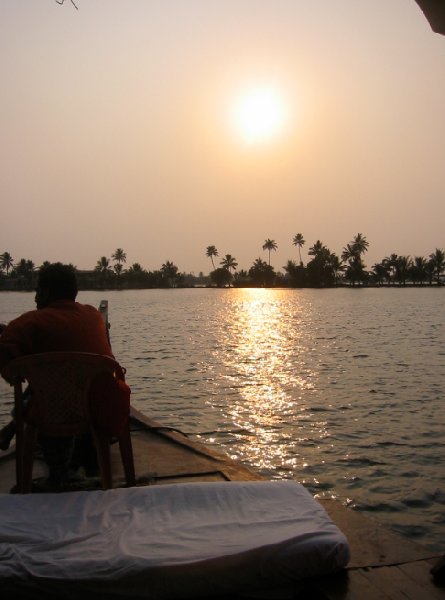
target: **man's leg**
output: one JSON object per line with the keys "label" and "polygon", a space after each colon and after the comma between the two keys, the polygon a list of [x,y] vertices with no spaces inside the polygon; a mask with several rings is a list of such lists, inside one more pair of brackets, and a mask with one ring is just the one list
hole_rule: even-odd
{"label": "man's leg", "polygon": [[75,443],[71,466],[75,471],[80,467],[84,468],[87,477],[93,476],[97,476],[99,471],[96,450],[91,433],[86,433],[76,437]]}
{"label": "man's leg", "polygon": [[5,426],[0,430],[0,450],[5,451],[9,448],[11,441],[15,435],[16,431],[16,424],[14,420],[12,420]]}
{"label": "man's leg", "polygon": [[[0,450],[6,451],[9,447],[12,440],[16,433],[15,408],[13,407],[11,414],[12,420],[4,427],[0,431]],[[23,393],[22,400],[22,404],[24,411],[29,404],[31,400],[31,393],[28,385]]]}
{"label": "man's leg", "polygon": [[44,459],[48,466],[49,470],[49,481],[55,485],[59,486],[65,482],[67,478],[69,466],[70,466],[74,448],[75,439],[73,436],[69,437],[52,437],[40,436],[39,441],[42,451]]}

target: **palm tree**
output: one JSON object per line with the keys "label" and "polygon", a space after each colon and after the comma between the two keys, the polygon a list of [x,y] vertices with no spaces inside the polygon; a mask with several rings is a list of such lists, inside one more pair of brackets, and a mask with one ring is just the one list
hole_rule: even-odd
{"label": "palm tree", "polygon": [[265,242],[262,247],[263,250],[268,250],[269,256],[269,267],[270,265],[270,256],[271,250],[276,251],[278,247],[277,243],[273,240],[269,239],[266,239]]}
{"label": "palm tree", "polygon": [[220,262],[223,268],[229,271],[231,270],[235,271],[238,265],[234,256],[227,254],[225,256]]}
{"label": "palm tree", "polygon": [[420,256],[415,256],[412,264],[410,268],[410,276],[412,281],[414,285],[419,282],[421,286],[427,277],[427,268],[426,270],[427,261],[424,257]]}
{"label": "palm tree", "polygon": [[141,273],[144,271],[140,263],[133,263],[129,269],[128,270],[129,272],[134,273]]}
{"label": "palm tree", "polygon": [[397,277],[398,255],[394,253],[393,252],[390,256],[383,259],[383,263],[388,269],[389,276],[388,283],[389,285],[391,280],[393,281],[393,285],[395,285],[395,281]]}
{"label": "palm tree", "polygon": [[12,276],[17,277],[25,281],[26,285],[31,285],[33,277],[33,273],[35,269],[35,263],[31,260],[22,258],[19,262],[15,264],[14,268],[11,274]]}
{"label": "palm tree", "polygon": [[327,259],[327,262],[332,271],[333,276],[335,284],[337,285],[341,275],[345,269],[340,258],[334,253],[330,253]]}
{"label": "palm tree", "polygon": [[102,256],[97,262],[95,269],[95,271],[100,273],[104,275],[110,273],[111,269],[110,268],[110,262],[108,258],[104,256]]}
{"label": "palm tree", "polygon": [[367,251],[369,246],[369,243],[363,235],[364,234],[358,233],[353,240],[352,244],[355,250],[359,255],[363,254]]}
{"label": "palm tree", "polygon": [[340,267],[338,257],[333,253],[318,239],[313,246],[308,250],[308,254],[314,258],[306,266],[308,280],[312,285],[325,287],[336,283],[336,275]]}
{"label": "palm tree", "polygon": [[351,243],[349,243],[343,248],[341,256],[342,261],[346,262],[353,261],[353,260],[357,255],[356,251]]}
{"label": "palm tree", "polygon": [[178,267],[172,262],[167,260],[162,266],[160,272],[161,270],[162,275],[168,283],[169,287],[175,287],[178,271]]}
{"label": "palm tree", "polygon": [[112,254],[112,258],[116,263],[117,261],[117,265],[115,265],[115,271],[119,276],[122,271],[122,263],[126,263],[126,254],[122,248],[117,248],[113,255]]}
{"label": "palm tree", "polygon": [[436,276],[437,285],[440,285],[440,277],[442,273],[445,269],[445,253],[443,249],[436,248],[435,252],[430,255],[429,257],[434,268],[434,272]]}
{"label": "palm tree", "polygon": [[383,284],[385,280],[389,280],[389,267],[383,260],[381,263],[377,263],[373,265],[372,270],[372,275],[374,279],[379,286]]}
{"label": "palm tree", "polygon": [[215,270],[215,266],[214,264],[213,257],[214,257],[218,256],[218,252],[215,246],[213,245],[209,246],[208,246],[206,250],[206,256],[210,258],[212,263],[213,269],[214,270]]}
{"label": "palm tree", "polygon": [[320,240],[317,240],[312,247],[309,248],[308,253],[311,256],[318,257],[326,248]]}
{"label": "palm tree", "polygon": [[426,262],[425,269],[426,275],[428,282],[429,286],[432,286],[435,270],[435,263],[433,259],[432,259],[430,254],[429,260]]}
{"label": "palm tree", "polygon": [[302,234],[298,233],[294,236],[292,244],[298,247],[300,261],[300,265],[302,265],[301,253],[301,249],[302,247],[305,243],[305,241]]}
{"label": "palm tree", "polygon": [[4,253],[0,255],[0,269],[2,270],[6,270],[6,274],[8,275],[9,273],[9,269],[13,267],[13,259],[9,252],[4,251]]}
{"label": "palm tree", "polygon": [[118,263],[113,266],[114,270],[117,276],[120,277],[122,273],[123,267],[121,263]]}
{"label": "palm tree", "polygon": [[398,258],[397,265],[399,284],[406,285],[406,281],[412,262],[410,256],[399,256]]}
{"label": "palm tree", "polygon": [[354,286],[356,281],[360,282],[365,280],[367,275],[364,270],[365,266],[362,260],[361,255],[367,251],[369,244],[364,236],[360,232],[353,238],[352,242],[348,243],[342,252],[341,258],[343,262],[347,262],[348,266],[346,270],[346,277]]}
{"label": "palm tree", "polygon": [[268,286],[273,285],[276,275],[274,269],[268,264],[260,258],[259,258],[254,261],[252,266],[249,270],[249,275],[252,281],[255,285],[264,286]]}

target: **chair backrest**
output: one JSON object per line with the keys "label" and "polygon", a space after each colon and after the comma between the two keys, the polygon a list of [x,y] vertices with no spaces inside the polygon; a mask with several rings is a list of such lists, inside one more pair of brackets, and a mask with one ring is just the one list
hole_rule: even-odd
{"label": "chair backrest", "polygon": [[[26,419],[38,426],[39,430],[49,435],[71,435],[88,430],[90,418],[89,390],[94,379],[104,373],[123,378],[123,370],[115,360],[107,356],[81,352],[50,352],[20,357],[11,361],[3,371],[3,375],[13,384],[20,387],[22,381],[28,382],[32,399],[30,407],[25,411]],[[20,409],[16,397],[16,411]]]}

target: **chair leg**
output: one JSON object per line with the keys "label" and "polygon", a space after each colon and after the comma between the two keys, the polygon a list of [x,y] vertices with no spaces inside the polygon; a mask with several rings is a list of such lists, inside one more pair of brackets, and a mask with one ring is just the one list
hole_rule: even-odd
{"label": "chair leg", "polygon": [[95,443],[99,467],[102,489],[104,490],[112,488],[112,471],[111,467],[110,444],[108,438],[93,431],[93,438]]}
{"label": "chair leg", "polygon": [[136,485],[134,462],[130,430],[128,425],[124,431],[119,438],[119,445],[122,462],[125,474],[126,482],[127,486],[131,487]]}
{"label": "chair leg", "polygon": [[22,465],[22,480],[21,493],[30,493],[32,488],[32,477],[34,457],[34,451],[37,434],[37,430],[33,425],[26,424],[24,430]]}
{"label": "chair leg", "polygon": [[19,422],[18,420],[17,424],[16,435],[16,451],[15,449],[16,457],[16,489],[17,493],[23,493],[23,466],[24,444],[24,428],[23,421]]}
{"label": "chair leg", "polygon": [[24,444],[24,425],[22,401],[22,384],[20,379],[14,383],[14,405],[16,425],[16,489],[17,493],[23,493],[23,466]]}

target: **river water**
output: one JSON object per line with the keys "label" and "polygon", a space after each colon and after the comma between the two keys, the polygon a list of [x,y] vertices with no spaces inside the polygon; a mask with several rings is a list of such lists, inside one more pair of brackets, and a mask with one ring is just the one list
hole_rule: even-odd
{"label": "river water", "polygon": [[[317,496],[334,497],[374,517],[434,551],[445,551],[445,288],[376,289],[282,290],[252,289],[223,289],[153,290],[79,293],[78,300],[97,306],[102,298],[108,299],[113,350],[120,363],[126,367],[134,406],[159,421],[177,428],[207,444],[211,444],[271,478],[290,478],[302,482]],[[6,322],[34,305],[32,293],[0,293],[0,319]],[[3,382],[0,387],[0,422],[6,422],[12,401],[11,389]]]}

